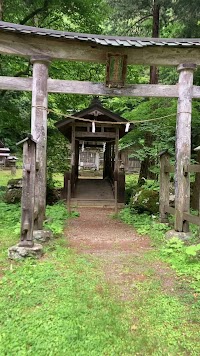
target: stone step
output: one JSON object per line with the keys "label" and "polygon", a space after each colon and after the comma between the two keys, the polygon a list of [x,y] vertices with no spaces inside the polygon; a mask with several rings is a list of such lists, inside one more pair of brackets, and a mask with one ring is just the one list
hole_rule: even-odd
{"label": "stone step", "polygon": [[[71,207],[98,207],[111,208],[115,208],[115,200],[113,199],[82,199],[72,198],[71,201]],[[123,204],[119,204],[118,202],[118,207],[120,207],[121,208]]]}

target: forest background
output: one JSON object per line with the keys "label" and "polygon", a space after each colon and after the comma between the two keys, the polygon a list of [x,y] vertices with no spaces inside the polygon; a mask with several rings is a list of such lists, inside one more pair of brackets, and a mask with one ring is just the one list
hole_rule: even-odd
{"label": "forest background", "polygon": [[[0,19],[4,21],[39,27],[51,28],[66,31],[92,33],[109,35],[123,35],[145,37],[182,38],[200,37],[200,2],[193,0],[142,0],[135,1],[111,0],[55,0],[16,0],[13,7],[13,0],[0,0]],[[145,123],[136,124],[134,129],[121,142],[121,147],[134,146],[134,157],[139,158],[142,164],[139,180],[143,177],[148,178],[156,178],[158,170],[157,164],[159,151],[167,149],[174,155],[177,99],[174,99],[101,97],[103,105],[131,121],[138,120],[146,120]],[[0,139],[15,153],[17,148],[15,144],[26,136],[30,129],[31,93],[22,92],[0,91]],[[77,80],[85,80],[97,82],[105,82],[105,66],[91,63],[52,61],[49,76],[56,79]],[[48,172],[62,172],[66,171],[67,142],[54,126],[55,122],[61,119],[62,115],[50,112],[48,116]],[[177,68],[167,67],[128,66],[127,83],[132,84],[158,83],[169,84],[176,84],[178,80]],[[49,109],[65,114],[71,114],[88,106],[92,96],[49,94]],[[32,67],[30,62],[23,58],[0,55],[0,75],[28,77],[32,75]],[[192,149],[200,144],[200,128],[198,121],[200,106],[199,101],[193,100],[192,127]],[[200,86],[200,69],[195,72],[194,83]],[[148,122],[149,119],[160,118],[172,114],[170,117]],[[196,159],[194,153],[192,159]]]}

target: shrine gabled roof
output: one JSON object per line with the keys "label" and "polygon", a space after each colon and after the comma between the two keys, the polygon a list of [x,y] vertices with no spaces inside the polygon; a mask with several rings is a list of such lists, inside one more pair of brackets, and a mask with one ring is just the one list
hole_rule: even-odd
{"label": "shrine gabled roof", "polygon": [[78,33],[61,31],[43,28],[40,28],[22,25],[6,22],[0,21],[0,32],[15,33],[24,35],[51,38],[61,40],[72,41],[87,42],[91,44],[106,46],[123,47],[136,47],[138,48],[150,46],[160,46],[189,47],[193,47],[200,46],[200,38],[191,38],[187,39],[177,38],[146,38],[119,36],[108,36],[93,34]]}
{"label": "shrine gabled roof", "polygon": [[[55,123],[55,125],[63,135],[67,137],[70,141],[71,135],[71,128],[73,123],[76,122],[81,122],[81,118],[88,119],[88,124],[91,120],[95,120],[96,124],[99,121],[103,122],[104,120],[106,125],[110,122],[111,126],[113,122],[117,124],[118,122],[119,132],[120,138],[124,136],[126,134],[125,131],[125,125],[126,123],[130,123],[130,129],[134,128],[133,127],[133,124],[129,121],[117,114],[109,110],[102,106],[101,102],[96,98],[95,97],[92,101],[90,106],[85,109],[82,110],[73,114],[73,117],[77,117],[77,120],[72,118],[66,119],[66,118]],[[96,138],[98,135],[98,133],[96,133]],[[80,120],[78,119],[80,116]]]}

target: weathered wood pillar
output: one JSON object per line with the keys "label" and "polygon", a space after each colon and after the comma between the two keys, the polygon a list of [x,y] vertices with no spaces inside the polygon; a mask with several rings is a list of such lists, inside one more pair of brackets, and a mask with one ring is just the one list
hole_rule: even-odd
{"label": "weathered wood pillar", "polygon": [[118,172],[119,168],[119,129],[117,126],[116,130],[115,145],[115,162],[114,171],[117,172]]}
{"label": "weathered wood pillar", "polygon": [[191,152],[191,124],[192,102],[193,80],[193,73],[196,68],[196,64],[180,64],[178,68],[179,76],[179,94],[177,110],[176,137],[176,157],[175,180],[175,231],[185,232],[189,232],[189,226],[188,222],[183,220],[183,212],[190,212],[190,180],[189,173],[184,173],[186,167],[190,164]]}
{"label": "weathered wood pillar", "polygon": [[47,117],[48,97],[47,86],[48,72],[49,58],[42,56],[36,56],[31,59],[33,66],[32,96],[31,130],[33,138],[37,142],[36,157],[37,165],[35,193],[35,209],[34,216],[35,214],[34,230],[41,230],[43,227],[43,223],[45,215],[46,201],[46,158],[47,136]]}
{"label": "weathered wood pillar", "polygon": [[23,161],[22,194],[21,203],[22,207],[21,222],[21,240],[19,244],[20,247],[33,247],[34,243],[33,238],[34,214],[34,190],[35,186],[36,166],[36,143],[30,136],[17,144],[23,143]]}
{"label": "weathered wood pillar", "polygon": [[75,124],[72,125],[71,140],[71,190],[72,194],[74,194],[75,184],[75,169],[76,157],[75,152],[76,148],[75,133]]}
{"label": "weathered wood pillar", "polygon": [[110,160],[109,162],[110,152],[110,145],[107,141],[106,146],[104,154],[104,163],[103,178],[110,177],[110,168],[109,164]]}
{"label": "weathered wood pillar", "polygon": [[166,213],[165,209],[165,205],[169,205],[169,190],[170,180],[170,176],[169,172],[165,172],[165,167],[168,166],[169,166],[170,160],[170,154],[166,151],[164,151],[160,153],[160,185],[159,200],[160,220],[163,223],[168,223],[168,213]]}
{"label": "weathered wood pillar", "polygon": [[77,140],[75,140],[75,180],[77,180],[79,175],[79,141]]}
{"label": "weathered wood pillar", "polygon": [[114,169],[115,157],[115,148],[114,144],[111,144],[111,167],[114,173]]}

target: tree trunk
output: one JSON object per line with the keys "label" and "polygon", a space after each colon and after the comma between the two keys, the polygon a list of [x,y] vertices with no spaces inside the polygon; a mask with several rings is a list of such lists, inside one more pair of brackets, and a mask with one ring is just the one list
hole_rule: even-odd
{"label": "tree trunk", "polygon": [[[153,18],[152,33],[152,37],[154,38],[158,38],[159,36],[159,28],[160,10],[160,6],[157,2],[157,0],[154,0],[153,7]],[[155,66],[151,66],[150,69],[150,84],[158,84],[158,68]]]}
{"label": "tree trunk", "polygon": [[0,21],[3,21],[3,0],[0,0]]}
{"label": "tree trunk", "polygon": [[[144,159],[141,164],[140,175],[139,174],[138,184],[140,185],[144,184],[145,179],[149,178],[150,179],[155,179],[157,178],[156,174],[155,174],[150,171],[150,167],[155,164],[155,162],[148,154]],[[154,38],[158,38],[159,36],[159,26],[160,10],[160,6],[157,2],[157,0],[154,0],[153,5],[153,16],[152,33],[152,37]],[[159,77],[158,68],[155,66],[151,66],[150,69],[150,84],[158,84],[158,75]],[[150,147],[152,146],[153,142],[153,136],[151,132],[146,132],[144,139],[145,139],[144,144],[145,146]]]}

